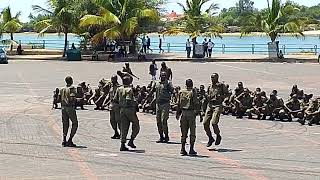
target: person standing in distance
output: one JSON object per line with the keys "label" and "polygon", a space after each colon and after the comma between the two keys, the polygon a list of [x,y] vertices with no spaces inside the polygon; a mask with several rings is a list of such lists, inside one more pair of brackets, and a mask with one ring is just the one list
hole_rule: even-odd
{"label": "person standing in distance", "polygon": [[[66,86],[60,90],[61,104],[62,114],[63,134],[63,139],[62,146],[65,147],[76,147],[76,144],[73,143],[73,138],[75,135],[77,131],[78,127],[78,123],[76,111],[76,96],[77,92],[75,87],[73,85],[73,81],[72,77],[69,76],[65,78]],[[70,134],[68,141],[67,142],[67,137],[69,129],[69,124],[71,119],[72,125],[72,126]]]}
{"label": "person standing in distance", "polygon": [[191,43],[189,39],[188,38],[186,44],[187,58],[190,58],[191,52]]}
{"label": "person standing in distance", "polygon": [[158,68],[157,69],[157,65],[155,61],[156,60],[152,60],[152,62],[149,67],[149,73],[152,77],[152,81],[156,80],[156,76]]}
{"label": "person standing in distance", "polygon": [[156,93],[156,117],[158,130],[160,137],[160,138],[157,142],[157,143],[161,143],[165,142],[165,143],[169,142],[169,138],[168,125],[167,120],[169,119],[169,115],[170,105],[171,96],[174,92],[174,88],[170,82],[168,82],[167,75],[165,72],[161,72],[160,77],[160,82],[153,83],[153,86],[150,92],[147,97],[152,96],[155,91]]}
{"label": "person standing in distance", "polygon": [[195,155],[198,153],[194,150],[194,146],[196,138],[196,117],[197,115],[200,111],[200,104],[197,91],[193,88],[193,82],[191,79],[187,79],[186,82],[186,89],[184,89],[179,92],[176,119],[179,120],[180,118],[181,138],[181,145],[182,143],[180,154],[184,156],[184,155],[188,155],[185,149],[186,141],[188,134],[189,128],[190,130],[190,146],[189,155]]}
{"label": "person standing in distance", "polygon": [[134,140],[139,133],[140,129],[139,120],[136,113],[137,113],[137,102],[135,99],[132,84],[132,80],[133,79],[128,76],[124,76],[122,79],[123,83],[123,86],[119,87],[116,92],[116,94],[113,101],[119,104],[120,110],[120,121],[121,129],[120,127],[121,144],[120,151],[127,151],[129,150],[126,146],[125,144],[127,140],[127,135],[129,130],[130,124],[131,122],[132,124],[132,132],[130,140],[127,145],[132,148],[137,148],[134,144]]}
{"label": "person standing in distance", "polygon": [[[215,73],[211,75],[211,80],[212,84],[208,86],[207,95],[207,102],[208,102],[204,120],[203,123],[204,129],[209,139],[206,147],[210,147],[213,143],[215,141],[215,145],[219,145],[222,139],[220,134],[220,130],[218,125],[220,118],[221,113],[223,109],[223,108],[222,104],[225,98],[228,94],[229,93],[227,88],[224,84],[219,82],[219,74]],[[214,132],[216,135],[216,141],[214,139],[212,135],[212,133],[210,129],[210,124],[212,125]]]}
{"label": "person standing in distance", "polygon": [[162,46],[163,40],[160,34],[159,36],[159,49],[160,53],[164,53],[164,49],[162,49]]}

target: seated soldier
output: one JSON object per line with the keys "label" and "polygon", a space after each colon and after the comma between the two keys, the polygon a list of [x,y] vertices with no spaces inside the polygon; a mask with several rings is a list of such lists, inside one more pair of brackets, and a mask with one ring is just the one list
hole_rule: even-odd
{"label": "seated soldier", "polygon": [[177,103],[179,92],[181,88],[178,86],[174,88],[174,92],[171,96],[170,105],[172,111],[176,111],[177,109]]}
{"label": "seated soldier", "polygon": [[295,118],[299,118],[299,122],[300,121],[302,120],[304,116],[303,107],[301,104],[301,103],[298,99],[297,95],[295,93],[292,97],[292,99],[285,104],[285,110],[288,115],[288,121],[291,122],[292,120],[292,115]]}
{"label": "seated soldier", "polygon": [[61,98],[59,94],[60,91],[59,88],[55,88],[57,89],[52,93],[54,93],[53,98],[53,104],[52,109],[58,109],[58,103],[61,103]]}
{"label": "seated soldier", "polygon": [[314,99],[313,99],[310,104],[309,106],[305,111],[305,119],[297,122],[300,122],[303,126],[305,123],[305,121],[307,121],[309,126],[312,126],[314,124],[319,124],[320,118],[320,112],[318,100]]}
{"label": "seated soldier", "polygon": [[285,116],[284,103],[282,99],[281,98],[277,98],[277,91],[273,91],[270,95],[270,97],[266,102],[267,107],[266,111],[266,115],[271,117],[268,119],[270,120],[274,120],[275,118],[279,118],[281,122],[283,120]]}
{"label": "seated soldier", "polygon": [[206,92],[205,87],[204,85],[200,85],[199,92],[199,99],[200,103],[201,111],[203,114],[206,110],[207,106],[207,102],[206,98],[207,100],[206,96],[207,96]]}
{"label": "seated soldier", "polygon": [[303,98],[303,94],[304,96],[303,90],[298,89],[298,86],[297,85],[293,85],[292,90],[290,95],[290,99],[289,100],[291,99],[293,95],[297,95],[298,100],[302,100]]}
{"label": "seated soldier", "polygon": [[147,95],[147,91],[146,86],[141,86],[143,87],[139,90],[137,98],[137,103],[139,104],[139,108],[142,108],[143,102]]}
{"label": "seated soldier", "polygon": [[249,89],[245,88],[242,94],[235,98],[236,113],[237,117],[238,118],[242,119],[245,114],[247,110],[252,108],[253,100],[253,98],[251,97]]}
{"label": "seated soldier", "polygon": [[82,87],[80,83],[77,87],[76,100],[76,108],[79,107],[83,110],[84,110],[84,106],[85,102],[84,97],[84,92]]}
{"label": "seated soldier", "polygon": [[103,79],[99,82],[99,85],[100,97],[94,101],[94,102],[96,106],[97,107],[93,109],[95,110],[103,110],[105,109],[104,104],[106,98],[109,93],[110,87],[110,81]]}
{"label": "seated soldier", "polygon": [[227,84],[226,83],[226,88],[227,88],[229,92],[227,96],[225,98],[223,102],[223,112],[221,112],[225,115],[229,115],[227,114],[232,113],[232,105],[230,101],[232,95],[232,91],[228,88],[231,87]]}
{"label": "seated soldier", "polygon": [[263,116],[262,119],[265,120],[266,118],[266,106],[265,101],[262,96],[262,93],[258,91],[256,91],[255,94],[255,96],[253,100],[253,108],[247,110],[247,114],[249,119],[253,118],[252,117],[252,113],[253,114],[257,115],[257,119],[260,120],[261,118],[261,116]]}

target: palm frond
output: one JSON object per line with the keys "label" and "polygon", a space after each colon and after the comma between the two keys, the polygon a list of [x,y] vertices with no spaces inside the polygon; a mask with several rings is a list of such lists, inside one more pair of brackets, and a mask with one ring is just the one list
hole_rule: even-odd
{"label": "palm frond", "polygon": [[43,13],[49,15],[53,15],[53,12],[38,5],[32,5],[32,9],[36,12],[39,13]]}

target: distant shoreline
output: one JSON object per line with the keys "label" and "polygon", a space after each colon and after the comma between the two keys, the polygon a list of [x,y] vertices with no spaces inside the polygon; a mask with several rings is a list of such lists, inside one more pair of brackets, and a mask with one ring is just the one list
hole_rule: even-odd
{"label": "distant shoreline", "polygon": [[[320,30],[315,30],[317,31],[307,31],[303,32],[305,36],[320,36]],[[247,35],[243,35],[246,36],[268,36],[265,33],[261,32],[253,32]],[[241,36],[241,33],[239,32],[235,32],[237,33],[222,33],[221,36]],[[24,34],[28,35],[28,34],[32,35],[36,35],[39,33],[33,32],[25,32],[21,33],[14,33],[17,34]],[[167,36],[188,36],[188,34],[186,33],[180,33],[176,35],[164,35]],[[57,33],[45,33],[44,36],[56,36],[59,34]],[[281,35],[283,36],[292,36],[291,34],[287,33],[283,34]],[[147,33],[150,35],[157,35],[160,33],[156,33],[157,32],[153,33]],[[70,35],[77,36],[77,34],[71,33],[67,34]],[[3,33],[3,35],[10,35],[7,33]],[[59,35],[63,36],[65,35],[61,34]]]}

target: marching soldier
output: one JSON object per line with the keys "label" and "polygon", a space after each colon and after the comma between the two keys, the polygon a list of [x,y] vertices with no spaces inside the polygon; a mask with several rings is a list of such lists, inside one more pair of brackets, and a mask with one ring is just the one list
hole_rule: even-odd
{"label": "marching soldier", "polygon": [[163,143],[163,142],[167,143],[169,140],[168,124],[167,121],[169,118],[170,102],[171,96],[174,92],[173,93],[174,90],[172,85],[169,81],[168,83],[167,75],[165,72],[161,72],[160,77],[160,82],[153,83],[153,87],[148,96],[152,96],[153,93],[156,92],[156,114],[157,124],[158,130],[160,137],[157,143]]}
{"label": "marching soldier", "polygon": [[183,155],[187,155],[187,153],[185,149],[186,141],[188,134],[189,128],[190,130],[190,146],[189,155],[195,155],[198,153],[194,150],[194,146],[196,138],[196,116],[200,111],[200,103],[198,97],[197,91],[193,88],[193,82],[191,79],[187,79],[189,80],[186,80],[186,89],[181,90],[178,95],[177,112],[177,113],[176,117],[178,121],[180,118],[181,138],[181,145],[182,143],[180,154]]}
{"label": "marching soldier", "polygon": [[[110,138],[115,139],[120,139],[120,135],[118,131],[119,128],[120,130],[121,124],[120,126],[120,121],[119,116],[120,118],[120,113],[119,104],[114,101],[113,100],[113,99],[115,96],[117,90],[120,86],[118,82],[118,80],[117,75],[113,75],[111,78],[111,82],[109,94],[109,97],[107,98],[110,102],[109,108],[110,112],[110,123],[114,131],[114,135]],[[106,104],[108,104],[107,102]]]}
{"label": "marching soldier", "polygon": [[[219,82],[219,74],[215,73],[211,75],[211,79],[212,83],[208,88],[207,95],[207,99],[208,103],[207,108],[205,115],[204,122],[203,120],[204,129],[209,139],[206,147],[210,147],[213,143],[215,141],[215,145],[219,145],[222,139],[220,134],[220,130],[218,125],[220,117],[222,110],[223,109],[222,104],[225,98],[229,92],[224,84]],[[214,132],[216,135],[216,141],[214,139],[211,132],[210,127],[210,123],[213,127]]]}
{"label": "marching soldier", "polygon": [[121,129],[120,127],[121,133],[120,131],[121,137],[121,144],[120,151],[127,151],[129,150],[126,146],[125,144],[127,140],[127,135],[129,130],[130,124],[131,122],[132,124],[132,132],[130,140],[127,145],[132,148],[136,148],[135,143],[134,145],[134,140],[139,133],[140,129],[139,120],[136,113],[137,113],[137,103],[134,96],[133,88],[131,84],[132,82],[132,78],[126,76],[122,78],[123,84],[123,86],[119,87],[116,92],[113,102],[119,104],[120,110],[120,121]]}
{"label": "marching soldier", "polygon": [[[63,134],[63,139],[62,146],[65,147],[76,147],[76,146],[73,142],[73,138],[75,135],[77,131],[78,127],[78,123],[76,111],[76,96],[77,92],[75,87],[73,85],[72,87],[73,81],[72,77],[69,76],[65,78],[66,86],[60,90],[61,101],[62,111]],[[68,141],[66,140],[68,135],[70,119],[72,123],[72,125],[71,132]]]}

